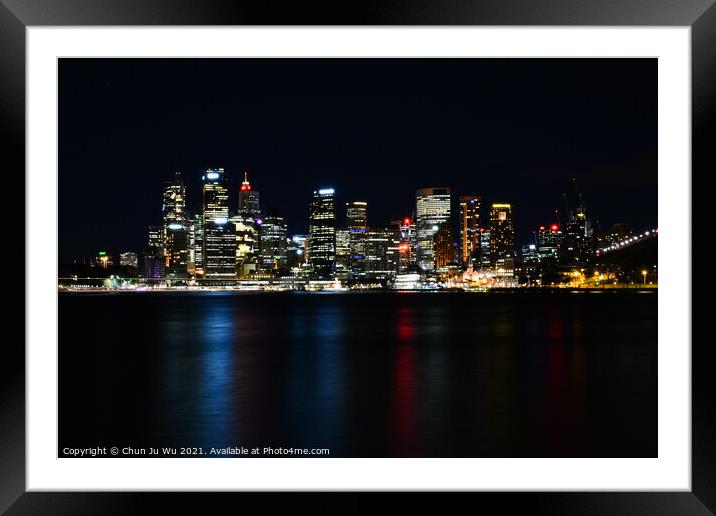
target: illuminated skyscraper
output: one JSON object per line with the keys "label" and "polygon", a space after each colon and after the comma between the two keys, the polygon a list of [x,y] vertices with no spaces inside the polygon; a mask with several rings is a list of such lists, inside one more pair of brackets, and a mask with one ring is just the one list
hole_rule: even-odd
{"label": "illuminated skyscraper", "polygon": [[172,279],[181,279],[186,278],[188,265],[188,224],[186,218],[186,189],[180,174],[177,170],[173,181],[165,183],[163,193],[163,203],[162,207],[163,219],[163,247],[165,259],[165,277]]}
{"label": "illuminated skyscraper", "polygon": [[368,230],[367,219],[367,202],[361,201],[346,202],[346,224],[349,238],[350,258],[350,267],[354,277],[361,275],[365,270],[365,246],[366,234]]}
{"label": "illuminated skyscraper", "polygon": [[299,267],[305,264],[305,245],[306,237],[303,235],[293,235],[288,241],[287,249],[288,265],[290,267]]}
{"label": "illuminated skyscraper", "polygon": [[236,238],[233,224],[229,224],[228,187],[228,180],[223,168],[208,168],[202,178],[203,182],[203,207],[204,239],[203,260],[206,279],[219,280],[227,280],[236,278]]}
{"label": "illuminated skyscraper", "polygon": [[589,259],[593,251],[593,232],[590,221],[587,215],[586,207],[582,204],[575,209],[567,223],[566,230],[563,239],[563,251],[561,254],[561,258],[568,263],[572,264],[583,263]]}
{"label": "illuminated skyscraper", "polygon": [[287,226],[285,218],[275,209],[269,211],[266,217],[262,219],[260,239],[260,246],[261,268],[267,271],[278,272],[286,267],[287,259]]}
{"label": "illuminated skyscraper", "polygon": [[138,258],[138,270],[139,276],[151,283],[157,283],[161,281],[164,275],[165,259],[163,255],[163,236],[162,238],[163,228],[159,226],[149,226],[148,231],[148,242],[143,252]]}
{"label": "illuminated skyscraper", "polygon": [[342,280],[348,279],[351,271],[351,257],[350,234],[349,229],[336,229],[336,277]]}
{"label": "illuminated skyscraper", "polygon": [[237,273],[240,278],[244,278],[256,273],[259,266],[260,253],[261,231],[261,219],[256,219],[252,216],[237,214],[230,219],[234,229],[236,244],[235,248]]}
{"label": "illuminated skyscraper", "polygon": [[480,257],[479,262],[481,267],[489,267],[491,264],[490,241],[490,230],[488,229],[480,228]]}
{"label": "illuminated skyscraper", "polygon": [[244,180],[241,185],[239,193],[239,214],[246,216],[259,217],[260,213],[259,192],[253,189],[248,179],[248,172],[244,172]]}
{"label": "illuminated skyscraper", "polygon": [[415,271],[416,267],[416,229],[414,221],[410,217],[406,217],[401,220],[392,222],[397,226],[399,230],[398,259],[398,273],[402,274]]}
{"label": "illuminated skyscraper", "polygon": [[540,259],[556,259],[559,257],[559,253],[562,242],[562,232],[557,224],[553,224],[549,226],[540,226],[537,235],[537,249]]}
{"label": "illuminated skyscraper", "polygon": [[390,228],[373,228],[366,233],[365,246],[365,275],[366,279],[371,280],[385,281],[395,277],[397,268],[395,252],[391,250],[394,230]]}
{"label": "illuminated skyscraper", "polygon": [[151,251],[152,254],[159,256],[163,256],[164,249],[163,242],[163,228],[158,226],[148,226],[148,235],[147,246]]}
{"label": "illuminated skyscraper", "polygon": [[568,220],[565,228],[560,256],[560,261],[572,265],[588,262],[593,253],[594,242],[592,225],[587,213],[587,209],[582,195],[577,185],[576,178],[573,178],[574,187],[578,197],[578,206],[571,212],[567,205],[567,199],[565,194],[565,207],[567,208]]}
{"label": "illuminated skyscraper", "polygon": [[492,265],[500,265],[504,264],[506,260],[514,260],[514,230],[512,216],[512,208],[510,204],[498,203],[493,203],[490,212],[490,255]]}
{"label": "illuminated skyscraper", "polygon": [[194,275],[201,278],[204,274],[204,263],[203,256],[204,248],[203,250],[204,234],[203,213],[201,214],[195,214],[192,219],[194,259]]}
{"label": "illuminated skyscraper", "polygon": [[480,250],[480,220],[481,198],[478,196],[462,196],[459,198],[460,210],[460,256],[463,264],[466,265],[472,260],[478,259]]}
{"label": "illuminated skyscraper", "polygon": [[333,188],[323,188],[314,191],[310,205],[309,228],[309,253],[308,260],[313,272],[314,277],[324,279],[332,278],[335,271],[335,232],[336,228],[335,201],[335,192]]}
{"label": "illuminated skyscraper", "polygon": [[435,269],[434,243],[434,235],[443,224],[450,223],[451,213],[450,188],[445,187],[427,188],[416,190],[416,214],[417,262],[420,269],[424,271],[431,271]]}
{"label": "illuminated skyscraper", "polygon": [[455,260],[453,244],[452,225],[449,220],[439,226],[439,228],[434,235],[434,256],[435,268],[437,269],[445,267],[449,264],[454,263]]}

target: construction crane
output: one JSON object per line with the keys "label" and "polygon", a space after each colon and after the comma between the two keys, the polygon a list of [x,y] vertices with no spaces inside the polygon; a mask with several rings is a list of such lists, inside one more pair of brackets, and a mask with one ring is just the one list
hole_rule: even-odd
{"label": "construction crane", "polygon": [[573,177],[572,179],[575,190],[578,196],[580,206],[584,211],[585,207],[582,194],[578,187],[577,183],[576,178]]}
{"label": "construction crane", "polygon": [[566,193],[563,193],[562,195],[565,207],[567,221],[571,220],[571,216],[568,204]]}

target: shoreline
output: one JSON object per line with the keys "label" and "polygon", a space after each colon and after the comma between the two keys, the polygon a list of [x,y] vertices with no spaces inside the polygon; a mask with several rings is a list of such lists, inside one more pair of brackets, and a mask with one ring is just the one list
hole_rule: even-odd
{"label": "shoreline", "polygon": [[595,287],[584,288],[574,287],[535,287],[513,288],[465,289],[460,288],[428,289],[350,289],[340,290],[328,289],[318,290],[278,289],[274,290],[266,289],[228,288],[201,288],[172,287],[137,289],[124,289],[90,288],[78,289],[58,288],[58,293],[76,294],[89,293],[120,293],[131,294],[154,293],[225,293],[246,294],[250,293],[271,294],[354,294],[379,293],[408,294],[426,294],[449,293],[483,294],[496,293],[502,294],[533,293],[595,293],[618,292],[647,293],[658,293],[658,287],[640,287],[609,287],[605,288]]}

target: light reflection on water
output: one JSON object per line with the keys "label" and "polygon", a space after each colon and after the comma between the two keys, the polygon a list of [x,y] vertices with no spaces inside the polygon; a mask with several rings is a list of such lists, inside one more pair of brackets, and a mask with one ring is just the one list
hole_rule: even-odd
{"label": "light reflection on water", "polygon": [[[80,331],[61,325],[61,362],[76,369],[60,374],[62,399],[85,400],[86,414],[95,424],[60,423],[61,440],[100,439],[103,432],[136,444],[214,447],[239,446],[328,447],[334,456],[648,456],[656,454],[656,296],[504,296],[379,294],[355,295],[230,295],[215,293],[199,295],[61,296],[62,318],[80,317],[87,322]],[[111,377],[87,377],[100,353],[114,357]],[[107,312],[133,322],[104,333]],[[103,332],[100,351],[93,337]],[[94,390],[85,389],[90,382],[99,383]]]}

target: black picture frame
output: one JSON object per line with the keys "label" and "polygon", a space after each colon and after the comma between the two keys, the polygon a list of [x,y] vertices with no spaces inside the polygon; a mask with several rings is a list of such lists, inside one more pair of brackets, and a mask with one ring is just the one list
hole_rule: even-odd
{"label": "black picture frame", "polygon": [[[608,3],[597,0],[498,0],[480,1],[420,0],[346,1],[327,4],[300,2],[246,2],[219,0],[0,0],[0,139],[6,172],[25,170],[25,30],[27,26],[128,25],[522,25],[691,26],[692,65],[692,179],[716,169],[716,0],[622,0]],[[0,510],[12,514],[107,514],[143,511],[150,500],[164,505],[163,512],[204,513],[216,497],[231,504],[257,500],[258,495],[265,511],[289,506],[292,512],[364,512],[384,503],[384,495],[373,493],[345,493],[336,504],[328,504],[315,493],[290,493],[270,496],[245,493],[218,494],[114,493],[25,493],[25,343],[19,336],[5,338],[0,370]],[[692,339],[692,492],[476,493],[456,495],[476,508],[500,507],[500,513],[518,508],[538,514],[716,514],[716,399],[712,388],[710,339]],[[443,508],[444,498],[419,494],[410,501],[424,509]],[[694,258],[691,265],[694,271],[705,259]],[[21,250],[17,269],[25,273]],[[698,314],[700,307],[693,303],[692,314]]]}

